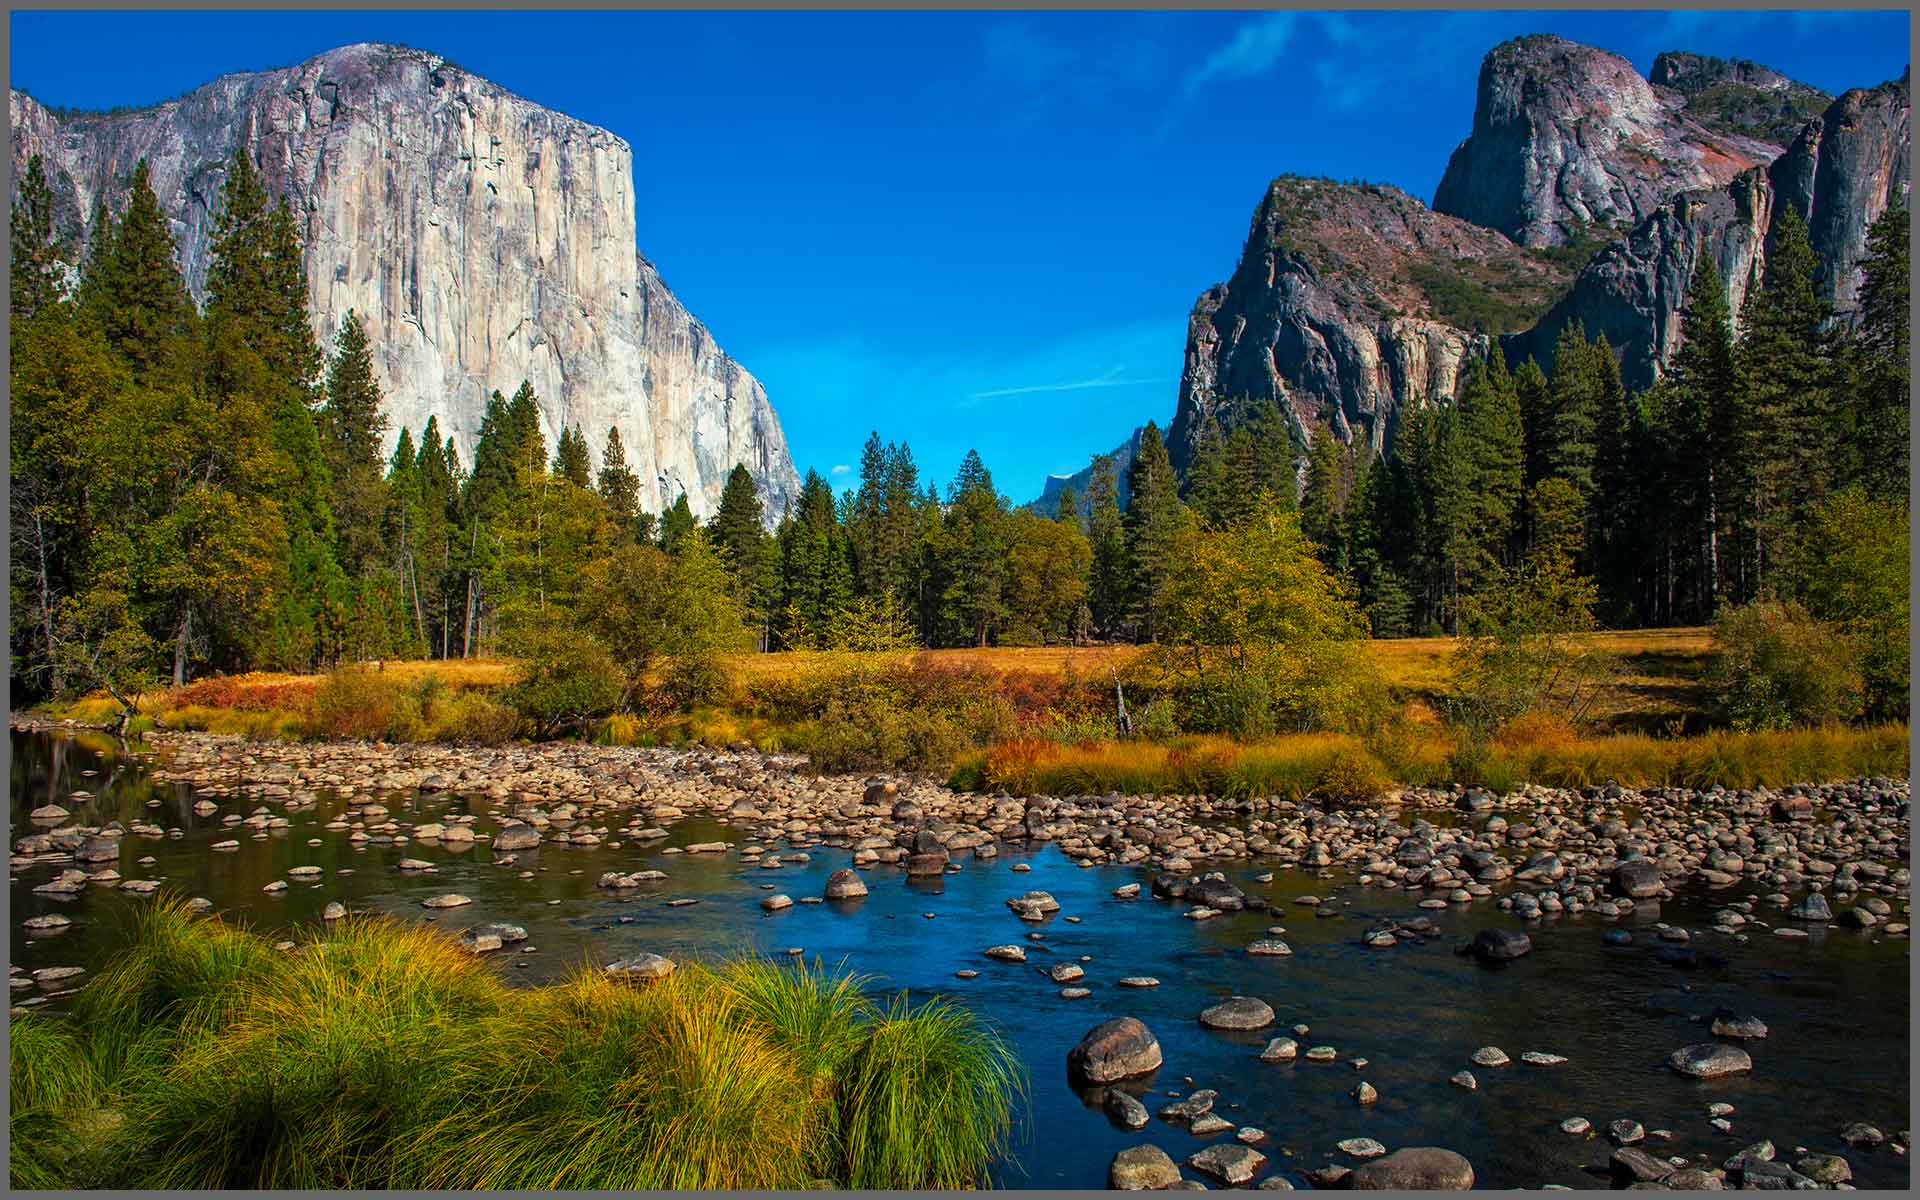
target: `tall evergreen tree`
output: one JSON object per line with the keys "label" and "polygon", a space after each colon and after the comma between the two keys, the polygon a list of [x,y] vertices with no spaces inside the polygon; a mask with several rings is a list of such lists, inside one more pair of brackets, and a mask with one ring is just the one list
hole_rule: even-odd
{"label": "tall evergreen tree", "polygon": [[1180,500],[1171,460],[1156,425],[1150,421],[1143,432],[1138,452],[1128,471],[1129,502],[1125,515],[1126,546],[1129,561],[1128,616],[1140,641],[1152,642],[1158,637],[1158,618],[1165,589],[1180,565],[1177,558],[1179,540],[1192,518]]}
{"label": "tall evergreen tree", "polygon": [[65,251],[54,230],[54,198],[46,178],[42,156],[35,154],[30,159],[10,215],[10,316],[22,323],[52,309],[63,297]]}
{"label": "tall evergreen tree", "polygon": [[1112,455],[1100,455],[1093,458],[1088,493],[1088,535],[1092,552],[1089,586],[1089,602],[1094,629],[1100,636],[1110,638],[1117,636],[1126,618],[1129,571],[1124,521],[1118,502],[1118,484]]}
{"label": "tall evergreen tree", "polygon": [[1738,482],[1733,459],[1740,423],[1740,386],[1731,313],[1716,264],[1704,254],[1695,266],[1682,314],[1681,341],[1669,369],[1668,437],[1672,461],[1680,468],[1669,497],[1676,510],[1676,518],[1692,530],[1694,575],[1684,589],[1689,599],[1688,616],[1704,621],[1715,613],[1723,588],[1722,544],[1726,542],[1732,515],[1738,511],[1734,490]]}
{"label": "tall evergreen tree", "polygon": [[1770,595],[1778,567],[1791,558],[1798,532],[1809,527],[1812,515],[1833,484],[1836,447],[1843,442],[1835,378],[1830,305],[1815,283],[1817,261],[1801,216],[1786,204],[1775,218],[1764,280],[1743,314],[1744,333],[1739,356],[1744,406],[1743,459],[1750,529],[1751,594]]}
{"label": "tall evergreen tree", "polygon": [[954,642],[986,646],[1006,617],[1007,551],[1008,547],[1007,506],[995,489],[990,475],[977,452],[969,449],[950,487],[944,529],[942,620]]}
{"label": "tall evergreen tree", "polygon": [[609,427],[608,437],[604,448],[601,467],[596,482],[598,491],[616,517],[631,522],[638,510],[639,478],[627,464],[623,444],[617,427]]}
{"label": "tall evergreen tree", "polygon": [[137,377],[146,377],[178,351],[191,326],[193,309],[175,261],[175,250],[168,223],[152,190],[147,160],[141,159],[133,172],[126,209],[106,244],[112,249],[98,284],[109,301],[95,306],[95,314],[111,345],[131,363]]}
{"label": "tall evergreen tree", "polygon": [[356,577],[385,555],[380,532],[386,512],[380,446],[388,425],[373,372],[370,346],[356,313],[350,308],[336,334],[335,351],[327,373],[324,404],[319,422],[326,460],[333,483],[332,505],[339,542],[338,558],[343,569]]}
{"label": "tall evergreen tree", "polygon": [[683,491],[663,515],[660,522],[659,542],[661,549],[671,555],[677,552],[683,540],[699,526],[691,512],[686,495]]}
{"label": "tall evergreen tree", "polygon": [[1869,229],[1860,296],[1861,312],[1857,343],[1854,392],[1862,479],[1871,496],[1903,502],[1909,486],[1909,411],[1911,382],[1909,214],[1904,204],[1889,207]]}
{"label": "tall evergreen tree", "polygon": [[589,451],[583,436],[577,426],[564,426],[556,448],[552,469],[553,474],[583,489],[590,489],[592,484]]}

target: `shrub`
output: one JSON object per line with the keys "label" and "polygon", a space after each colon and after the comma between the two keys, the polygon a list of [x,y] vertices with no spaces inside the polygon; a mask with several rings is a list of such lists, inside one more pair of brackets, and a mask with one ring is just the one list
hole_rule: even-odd
{"label": "shrub", "polygon": [[549,629],[524,639],[518,648],[524,664],[522,678],[507,690],[507,703],[532,725],[537,735],[550,736],[569,729],[585,734],[594,721],[611,713],[621,704],[628,682],[617,663],[598,639],[582,631]]}
{"label": "shrub", "polygon": [[1376,800],[1393,785],[1384,766],[1372,755],[1362,749],[1350,748],[1339,751],[1321,774],[1314,787],[1315,794],[1332,803],[1359,805]]}
{"label": "shrub", "polygon": [[412,690],[397,677],[363,665],[346,665],[328,674],[316,688],[305,725],[312,735],[325,738],[353,738],[395,741],[417,740],[423,735],[420,706]]}
{"label": "shrub", "polygon": [[1832,627],[1814,619],[1798,603],[1758,602],[1721,613],[1714,626],[1715,654],[1706,674],[1709,691],[1717,698],[1723,716],[1734,729],[1746,731],[1771,730],[1848,721],[1862,714],[1865,689],[1858,646]]}
{"label": "shrub", "polygon": [[1163,696],[1154,698],[1141,708],[1134,718],[1134,731],[1137,736],[1150,740],[1163,741],[1174,737],[1178,732],[1173,703]]}
{"label": "shrub", "polygon": [[1574,636],[1594,630],[1597,588],[1591,579],[1576,574],[1565,555],[1550,553],[1534,555],[1485,591],[1462,602],[1462,640],[1453,657],[1453,679],[1444,703],[1450,718],[1476,738],[1484,738],[1505,723],[1529,711],[1550,712],[1577,721],[1600,695],[1601,685],[1616,669],[1615,660]]}
{"label": "shrub", "polygon": [[511,707],[473,689],[451,690],[433,700],[424,714],[427,736],[430,740],[466,742],[484,745],[497,745],[510,740],[516,735],[520,724],[519,714]]}

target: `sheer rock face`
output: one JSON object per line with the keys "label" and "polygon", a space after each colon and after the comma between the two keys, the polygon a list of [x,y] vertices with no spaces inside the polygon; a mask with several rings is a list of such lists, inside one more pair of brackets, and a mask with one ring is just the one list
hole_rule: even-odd
{"label": "sheer rock face", "polygon": [[1678,192],[1725,185],[1744,170],[1768,164],[1781,153],[1781,146],[1737,133],[1713,130],[1686,114],[1686,96],[1677,90],[1655,88],[1621,56],[1545,34],[1505,42],[1488,54],[1481,68],[1472,133],[1454,152],[1435,195],[1433,208],[1499,231],[1526,245],[1557,245],[1576,240],[1595,226],[1630,227]]}
{"label": "sheer rock face", "polygon": [[16,90],[10,94],[15,172],[36,152],[44,156],[66,235],[84,246],[97,196],[115,197],[140,158],[147,159],[194,297],[204,302],[210,246],[228,161],[238,143],[250,145],[271,193],[288,197],[302,221],[315,330],[326,348],[350,307],[368,324],[390,420],[388,449],[405,426],[417,436],[432,415],[469,465],[489,391],[511,394],[525,378],[539,395],[549,449],[565,423],[580,425],[597,464],[609,427],[618,426],[647,508],[661,512],[684,490],[696,516],[713,512],[732,464],[744,462],[757,479],[770,519],[785,510],[800,489],[777,418],[760,383],[724,353],[636,251],[632,149],[622,138],[522,99],[427,52],[356,44],[288,68],[226,76],[155,108],[107,115],[58,116]]}
{"label": "sheer rock face", "polygon": [[1555,340],[1568,322],[1579,320],[1588,338],[1603,335],[1620,356],[1623,380],[1631,390],[1648,387],[1679,344],[1684,299],[1696,265],[1704,256],[1710,259],[1725,285],[1729,302],[1737,311],[1763,274],[1765,240],[1774,215],[1776,198],[1765,171],[1755,167],[1724,187],[1683,193],[1657,208],[1624,240],[1604,248],[1582,272],[1567,295],[1533,328],[1501,339],[1508,361],[1518,363],[1531,357],[1551,372]]}
{"label": "sheer rock face", "polygon": [[1819,283],[1844,318],[1855,313],[1868,228],[1891,206],[1906,203],[1910,185],[1910,98],[1909,77],[1875,87],[1846,92],[1805,128],[1790,149],[1767,168],[1748,170],[1725,187],[1681,193],[1654,210],[1625,240],[1602,251],[1582,273],[1567,296],[1532,330],[1502,340],[1511,362],[1533,356],[1550,369],[1553,342],[1568,320],[1581,319],[1589,337],[1602,332],[1621,355],[1624,382],[1636,389],[1650,385],[1678,346],[1685,292],[1696,264],[1705,256],[1718,271],[1736,313],[1764,275],[1768,235],[1782,205],[1791,205],[1806,222],[1819,266]]}
{"label": "sheer rock face", "polygon": [[1383,451],[1407,406],[1453,395],[1463,363],[1487,338],[1447,307],[1445,286],[1497,288],[1517,312],[1542,312],[1572,277],[1570,268],[1516,245],[1503,235],[1430,210],[1397,188],[1284,177],[1273,182],[1260,205],[1234,276],[1200,296],[1191,316],[1178,408],[1168,436],[1175,464],[1184,466],[1209,418],[1229,429],[1239,422],[1244,399],[1274,399],[1302,444],[1310,444],[1314,425],[1323,423],[1343,442],[1361,441]]}
{"label": "sheer rock face", "polygon": [[1822,283],[1840,311],[1857,309],[1860,261],[1865,257],[1867,230],[1889,207],[1907,203],[1910,186],[1910,69],[1899,78],[1871,89],[1854,89],[1841,96],[1816,120],[1807,125],[1787,152],[1769,170],[1773,188],[1806,219],[1814,250],[1820,259]]}

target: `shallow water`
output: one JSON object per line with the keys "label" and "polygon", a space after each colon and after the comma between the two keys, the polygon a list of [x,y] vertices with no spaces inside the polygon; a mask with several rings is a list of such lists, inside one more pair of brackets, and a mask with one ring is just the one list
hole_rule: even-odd
{"label": "shallow water", "polygon": [[[1699,891],[1612,922],[1591,913],[1530,923],[1534,954],[1489,970],[1451,951],[1480,927],[1521,924],[1486,901],[1427,914],[1414,905],[1421,895],[1288,871],[1261,885],[1252,866],[1226,872],[1253,896],[1333,898],[1343,915],[1316,919],[1312,906],[1189,921],[1183,904],[1111,896],[1121,883],[1149,881],[1146,869],[1077,867],[1053,848],[1014,849],[925,882],[889,866],[866,871],[870,897],[763,913],[764,895],[816,896],[850,852],[813,846],[808,863],[767,870],[725,855],[663,853],[699,841],[749,839],[710,820],[682,820],[664,842],[578,848],[548,844],[503,869],[484,844],[461,850],[430,842],[352,845],[345,832],[321,828],[347,806],[333,796],[287,814],[293,826],[259,837],[220,818],[260,807],[257,801],[217,797],[219,813],[196,817],[190,787],[155,783],[110,738],[12,732],[10,838],[54,827],[29,821],[32,808],[58,801],[82,824],[145,821],[185,831],[181,838],[125,837],[119,863],[91,864],[209,899],[227,916],[266,931],[316,926],[326,902],[433,921],[423,898],[457,890],[474,903],[437,915],[450,931],[497,920],[526,926],[535,953],[491,956],[512,981],[536,983],[644,950],[680,957],[748,949],[783,957],[788,948],[874,976],[874,990],[948,995],[1000,1026],[1017,1045],[1031,1075],[1013,1160],[995,1173],[1002,1186],[1099,1188],[1116,1151],[1151,1140],[1178,1160],[1214,1141],[1157,1120],[1138,1133],[1119,1129],[1065,1080],[1066,1053],[1094,1023],[1121,1014],[1142,1018],[1161,1041],[1165,1064],[1153,1079],[1128,1084],[1154,1110],[1198,1086],[1217,1089],[1223,1118],[1265,1130],[1268,1167],[1307,1187],[1303,1172],[1329,1161],[1358,1165],[1334,1143],[1367,1136],[1388,1146],[1443,1145],[1467,1156],[1482,1187],[1608,1187],[1606,1123],[1623,1116],[1675,1135],[1646,1149],[1715,1164],[1764,1137],[1790,1162],[1798,1149],[1846,1156],[1860,1188],[1908,1187],[1906,1156],[1847,1148],[1836,1134],[1860,1120],[1892,1133],[1909,1126],[1909,941],[1868,932],[1814,927],[1805,941],[1756,932],[1745,945],[1711,931],[1710,913],[1745,890]],[[72,862],[15,869],[10,886],[10,964],[96,967],[111,954],[129,912],[149,900],[98,885],[70,901],[31,892]],[[1749,1045],[1754,1073],[1709,1083],[1682,1079],[1663,1066],[1672,1049],[1710,1039],[1703,1018],[1721,1004],[1762,1017],[1771,1036]],[[1276,1027],[1246,1035],[1206,1031],[1195,1020],[1200,1009],[1230,994],[1258,995],[1276,1009]],[[1727,967],[1682,969],[1655,960],[1655,921],[1688,927],[1697,947],[1726,955]],[[1425,914],[1438,926],[1427,942],[1373,950],[1359,940],[1373,917]],[[426,801],[412,792],[382,799],[402,824],[473,811],[489,827],[487,800]],[[1266,1064],[1255,1057],[1268,1038],[1307,1024],[1300,1046],[1334,1045],[1338,1062]],[[1062,910],[1038,926],[1018,919],[1003,902],[1032,888],[1052,892]],[[1044,969],[1084,955],[1088,998],[1062,999]],[[595,886],[602,871],[664,870],[669,878],[617,894]],[[1243,947],[1279,922],[1292,957],[1249,958]],[[319,865],[325,874],[274,895],[259,890],[295,865]],[[20,922],[50,911],[74,920],[63,932],[31,938]],[[1502,1069],[1469,1067],[1468,1055],[1492,1043],[1515,1059]],[[1028,945],[1026,965],[990,961],[981,951],[1009,941]],[[1733,1103],[1731,1134],[1709,1127],[1707,1105]],[[1634,946],[1604,946],[1601,931],[1616,923],[1636,931]],[[1379,1090],[1379,1102],[1363,1109],[1348,1094],[1362,1078]],[[1567,1056],[1566,1064],[1534,1067],[1518,1060],[1529,1049]],[[1557,1127],[1572,1114],[1589,1118],[1595,1133],[1569,1137]],[[1137,991],[1113,986],[1124,975],[1157,976],[1162,986]],[[407,856],[439,864],[431,875],[398,871]],[[1447,1081],[1464,1066],[1480,1081],[1473,1093]],[[241,842],[234,853],[208,849],[228,837]]]}

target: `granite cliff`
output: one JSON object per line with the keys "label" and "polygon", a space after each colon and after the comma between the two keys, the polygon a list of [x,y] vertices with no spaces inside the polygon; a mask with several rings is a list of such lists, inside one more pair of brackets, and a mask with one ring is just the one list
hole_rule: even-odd
{"label": "granite cliff", "polygon": [[1453,153],[1435,195],[1433,208],[1503,233],[1526,245],[1555,245],[1578,241],[1596,229],[1632,226],[1677,192],[1726,184],[1742,171],[1771,162],[1783,147],[1743,133],[1709,127],[1687,111],[1687,95],[1673,88],[1657,88],[1621,56],[1545,34],[1505,42],[1487,55],[1481,68],[1471,134]]}
{"label": "granite cliff", "polygon": [[1711,259],[1737,307],[1764,276],[1768,237],[1780,206],[1791,205],[1807,220],[1825,288],[1844,316],[1854,307],[1867,227],[1890,205],[1905,202],[1910,182],[1910,78],[1831,97],[1761,66],[1674,52],[1659,56],[1650,81],[1617,56],[1546,36],[1496,46],[1483,63],[1472,135],[1454,152],[1431,209],[1396,188],[1282,176],[1263,195],[1233,276],[1200,295],[1192,311],[1169,447],[1178,465],[1191,458],[1193,437],[1210,417],[1231,428],[1249,397],[1279,401],[1303,443],[1321,426],[1342,440],[1387,448],[1405,407],[1452,396],[1462,359],[1497,335],[1510,363],[1534,357],[1550,370],[1552,344],[1563,325],[1576,318],[1618,350],[1630,386],[1649,385],[1677,344],[1680,306],[1696,262]]}
{"label": "granite cliff", "polygon": [[432,415],[469,463],[488,392],[510,393],[526,378],[538,393],[549,448],[565,424],[581,426],[597,463],[609,428],[617,426],[643,487],[642,506],[661,512],[684,490],[696,516],[712,512],[731,466],[743,462],[755,476],[770,518],[783,512],[800,490],[779,421],[760,383],[721,349],[704,325],[679,302],[637,247],[632,148],[620,137],[523,99],[432,54],[393,45],[344,46],[292,67],[228,75],[153,108],[96,115],[55,113],[17,90],[10,92],[13,166],[41,154],[58,199],[63,233],[84,246],[97,196],[116,194],[140,158],[147,159],[195,298],[203,300],[211,237],[227,166],[237,145],[248,146],[273,194],[289,197],[304,220],[305,256],[317,333],[326,346],[349,308],[368,324],[391,424],[389,448],[403,426],[418,432]]}

